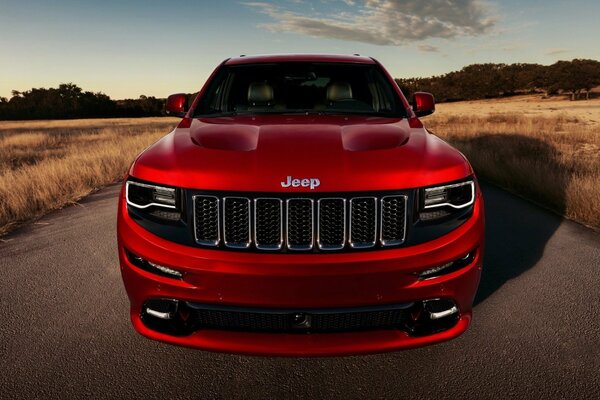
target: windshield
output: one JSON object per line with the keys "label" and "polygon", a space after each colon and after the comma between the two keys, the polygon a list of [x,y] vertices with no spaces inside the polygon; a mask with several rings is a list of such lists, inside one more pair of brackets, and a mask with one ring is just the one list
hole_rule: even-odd
{"label": "windshield", "polygon": [[277,114],[298,113],[375,115],[379,116],[400,117],[406,116],[399,98],[377,65],[330,63],[294,62],[290,63],[234,65],[222,67],[210,84],[196,108],[194,116],[214,116],[244,114],[260,114],[273,113]]}

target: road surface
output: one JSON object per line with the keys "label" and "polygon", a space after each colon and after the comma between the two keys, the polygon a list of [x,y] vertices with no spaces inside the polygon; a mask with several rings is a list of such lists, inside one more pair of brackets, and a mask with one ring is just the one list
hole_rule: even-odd
{"label": "road surface", "polygon": [[127,300],[118,270],[115,233],[117,186],[109,187],[85,199],[81,204],[54,213],[4,238],[0,248],[0,399],[69,398],[208,399],[256,398],[271,399],[316,398],[370,399],[381,398],[448,399],[473,398],[600,399],[600,235],[584,227],[562,219],[494,187],[484,185],[487,213],[487,249],[484,271],[470,330],[456,340],[430,347],[378,355],[314,359],[249,357],[192,350],[150,341],[136,334],[129,324]]}

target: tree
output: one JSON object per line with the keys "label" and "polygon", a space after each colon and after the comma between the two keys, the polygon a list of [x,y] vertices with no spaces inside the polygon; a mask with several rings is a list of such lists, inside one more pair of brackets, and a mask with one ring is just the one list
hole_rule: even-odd
{"label": "tree", "polygon": [[94,93],[90,91],[86,91],[72,83],[64,83],[55,88],[35,88],[25,91],[13,90],[11,100],[4,99],[0,101],[0,119],[50,119],[73,118],[106,117],[127,117],[158,116],[163,115],[164,99],[158,99],[142,95],[138,100],[114,101],[108,96],[100,92]]}
{"label": "tree", "polygon": [[440,76],[396,79],[397,84],[409,98],[415,91],[428,91],[434,94],[438,101],[448,101],[478,99],[512,95],[522,93],[529,93],[542,92],[548,95],[556,94],[561,92],[570,94],[573,100],[578,99],[584,90],[588,99],[590,91],[594,87],[600,85],[600,62],[593,60],[585,60],[575,59],[571,61],[560,61],[549,66],[522,63],[514,64],[473,64],[465,67],[458,71],[450,72]]}

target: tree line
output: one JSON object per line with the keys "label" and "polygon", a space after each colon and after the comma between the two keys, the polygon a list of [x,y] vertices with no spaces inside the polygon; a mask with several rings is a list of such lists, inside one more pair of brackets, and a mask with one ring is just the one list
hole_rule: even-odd
{"label": "tree line", "polygon": [[569,94],[571,100],[580,99],[585,93],[585,99],[589,98],[591,89],[600,85],[600,62],[586,59],[575,59],[571,61],[560,61],[548,66],[537,64],[518,63],[514,64],[498,64],[490,63],[469,65],[460,70],[433,77],[396,79],[404,94],[410,97],[416,91],[424,91],[432,93],[438,101],[453,101],[483,99],[529,93],[542,93],[548,96],[559,94]]}
{"label": "tree line", "polygon": [[[415,91],[431,92],[438,102],[482,99],[528,93],[542,93],[548,96],[568,93],[573,101],[582,97],[589,98],[591,89],[600,85],[600,61],[584,59],[575,59],[571,61],[560,61],[548,66],[537,64],[518,63],[514,64],[498,64],[490,63],[469,65],[460,70],[433,77],[401,78],[395,80],[409,99]],[[0,97],[0,119],[51,119],[164,116],[165,99],[142,95],[137,99],[115,100],[100,92],[84,91],[74,83],[65,83],[56,88],[35,88],[22,92],[13,90],[11,99]],[[195,96],[189,95],[190,101]]]}
{"label": "tree line", "polygon": [[130,117],[160,116],[164,114],[165,99],[149,97],[142,95],[138,99],[112,100],[108,95],[98,92],[83,91],[80,87],[72,83],[65,83],[56,88],[35,88],[22,92],[13,90],[11,99],[0,97],[0,119],[10,120],[21,119],[59,119],[82,118]]}

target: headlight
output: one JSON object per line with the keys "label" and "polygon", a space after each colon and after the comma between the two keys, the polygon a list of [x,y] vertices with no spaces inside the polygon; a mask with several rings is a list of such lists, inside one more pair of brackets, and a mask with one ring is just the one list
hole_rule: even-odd
{"label": "headlight", "polygon": [[475,200],[475,185],[474,180],[470,179],[465,181],[457,183],[443,185],[422,189],[422,205],[420,215],[420,219],[424,221],[438,219],[450,215],[454,212],[472,205]]}
{"label": "headlight", "polygon": [[172,220],[178,220],[181,218],[180,195],[180,190],[175,188],[161,186],[129,180],[126,183],[126,200],[128,205],[144,211],[153,216],[161,219]]}

